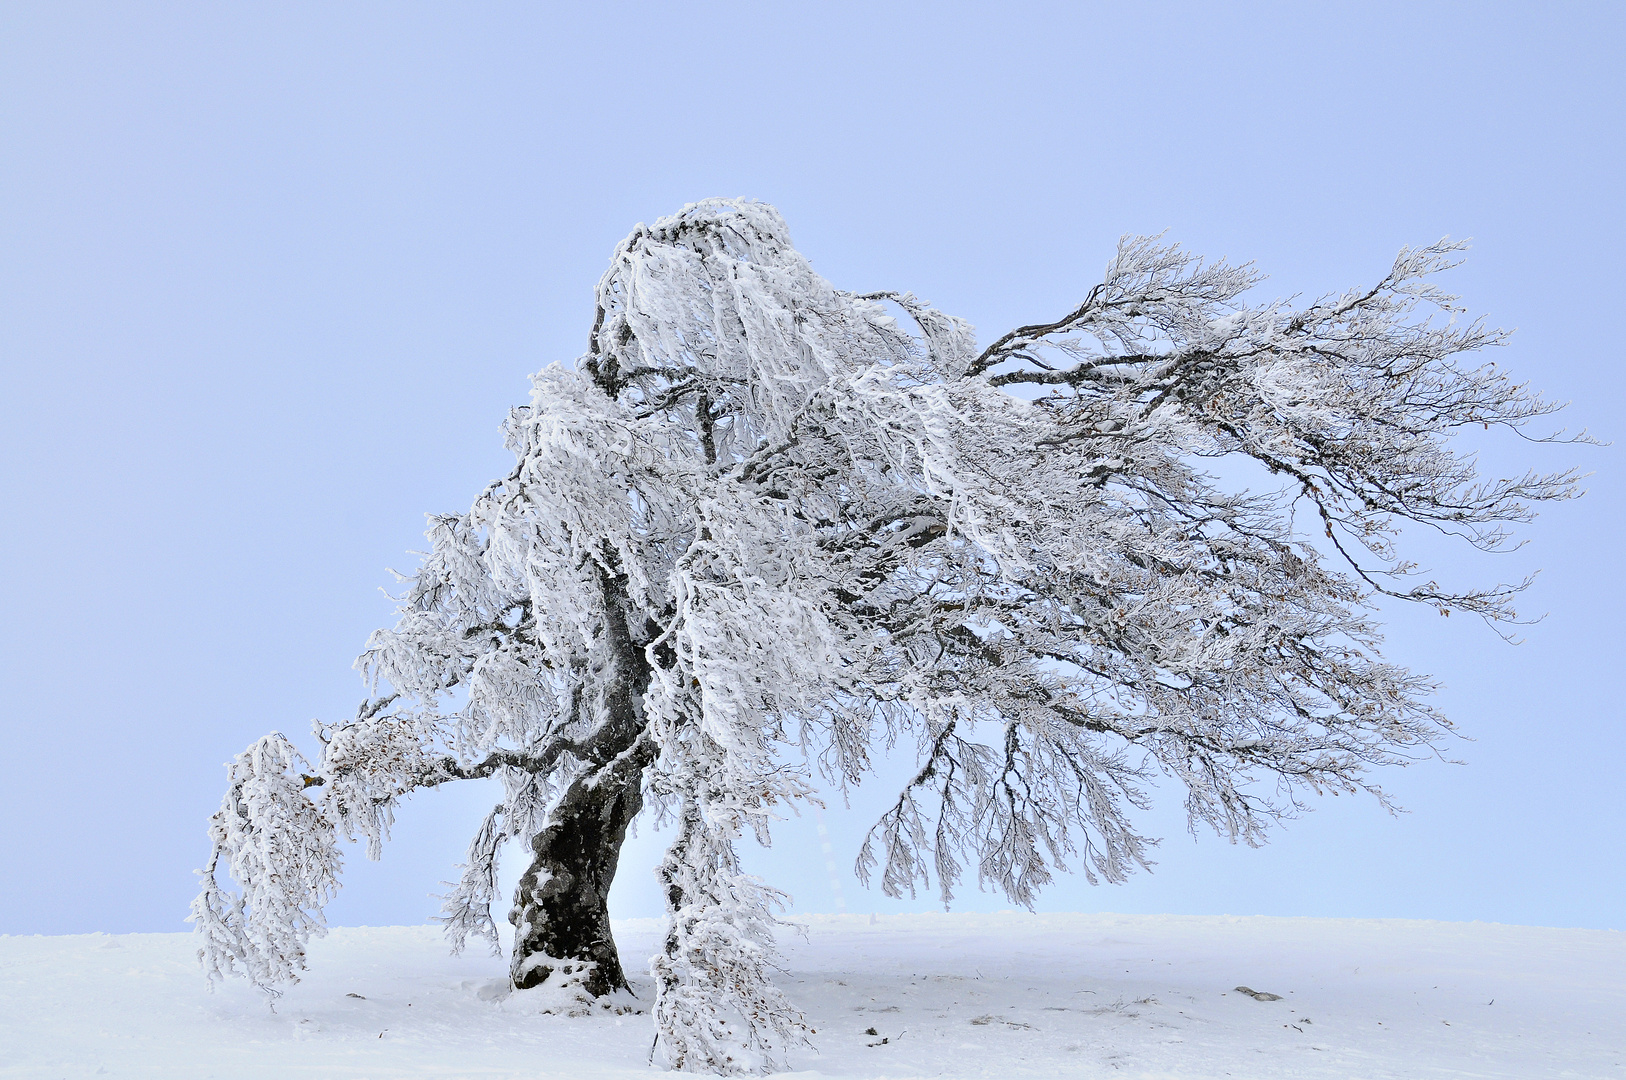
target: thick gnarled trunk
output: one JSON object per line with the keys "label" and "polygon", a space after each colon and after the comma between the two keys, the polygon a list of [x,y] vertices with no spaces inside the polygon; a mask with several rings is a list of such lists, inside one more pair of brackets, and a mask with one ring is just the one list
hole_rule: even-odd
{"label": "thick gnarled trunk", "polygon": [[604,605],[606,660],[603,676],[602,723],[574,753],[592,764],[572,782],[548,816],[547,825],[531,840],[533,862],[521,878],[510,918],[516,929],[510,969],[512,985],[518,990],[540,985],[561,963],[588,963],[579,984],[586,993],[598,997],[628,986],[611,933],[607,902],[628,828],[641,810],[643,771],[653,758],[653,744],[647,739],[639,702],[653,675],[642,644],[636,641],[628,626],[625,582],[614,571],[614,553],[609,553],[598,575]]}
{"label": "thick gnarled trunk", "polygon": [[584,991],[597,997],[628,986],[611,932],[607,903],[627,829],[642,807],[641,776],[636,770],[629,778],[600,774],[597,784],[586,776],[575,781],[549,816],[549,823],[532,841],[533,862],[519,881],[510,918],[516,928],[511,964],[511,981],[520,990],[541,984],[561,962],[586,962],[593,965],[581,982]]}

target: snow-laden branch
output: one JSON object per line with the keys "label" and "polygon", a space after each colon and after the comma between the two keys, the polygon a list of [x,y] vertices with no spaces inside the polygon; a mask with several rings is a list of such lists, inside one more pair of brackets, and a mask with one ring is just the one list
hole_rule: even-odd
{"label": "snow-laden branch", "polygon": [[[301,773],[309,764],[279,732],[261,738],[228,765],[228,791],[220,809],[209,821],[213,850],[190,914],[202,941],[198,955],[211,982],[238,973],[272,996],[281,984],[295,982],[305,965],[305,949],[310,938],[327,932],[322,909],[337,889],[340,861],[333,826],[304,795]],[[237,894],[222,889],[215,876],[223,855],[229,875],[243,887]]]}

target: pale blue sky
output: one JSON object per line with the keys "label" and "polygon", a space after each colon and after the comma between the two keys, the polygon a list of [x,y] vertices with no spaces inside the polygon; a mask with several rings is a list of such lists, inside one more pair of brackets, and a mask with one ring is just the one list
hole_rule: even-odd
{"label": "pale blue sky", "polygon": [[[1471,261],[1450,278],[1470,306],[1519,332],[1497,361],[1571,406],[1563,422],[1626,440],[1621,399],[1623,21],[1619,5],[1020,5],[884,4],[78,5],[55,0],[0,8],[0,542],[5,779],[0,784],[0,933],[180,930],[229,756],[272,727],[308,743],[308,719],[348,716],[362,692],[348,665],[371,629],[390,620],[385,566],[410,567],[426,511],[458,510],[507,465],[495,428],[538,367],[578,355],[591,321],[591,290],[614,243],[632,227],[707,195],[745,195],[775,202],[818,269],[842,288],[912,290],[994,334],[1069,309],[1097,278],[1119,233],[1163,231],[1200,253],[1259,262],[1276,293],[1313,293],[1373,280],[1403,244],[1472,235]],[[1175,798],[1150,821],[1165,840],[1157,872],[1118,888],[1063,881],[1043,901],[1048,909],[1419,917],[1626,928],[1619,653],[1622,643],[1622,450],[1508,445],[1490,443],[1486,468],[1575,464],[1595,471],[1587,498],[1545,513],[1515,556],[1441,562],[1460,577],[1508,578],[1545,568],[1525,607],[1550,616],[1514,649],[1475,621],[1393,611],[1390,655],[1444,680],[1440,703],[1475,741],[1388,779],[1411,813],[1390,819],[1369,800],[1328,799],[1259,852],[1185,834]],[[450,791],[412,802],[381,865],[352,850],[336,923],[420,922],[485,806],[486,793]],[[833,903],[812,821],[796,820],[758,866],[813,911]],[[648,835],[630,845],[614,901],[619,914],[656,914]],[[844,872],[885,790],[879,783],[826,816]],[[850,909],[927,908],[888,902],[846,878]],[[969,889],[965,908],[1006,906]]]}

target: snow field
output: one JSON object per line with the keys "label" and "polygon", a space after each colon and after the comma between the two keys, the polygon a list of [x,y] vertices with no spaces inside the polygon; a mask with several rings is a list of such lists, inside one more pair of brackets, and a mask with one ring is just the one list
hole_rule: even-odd
{"label": "snow field", "polygon": [[[788,969],[778,981],[817,1029],[816,1049],[792,1052],[790,1075],[800,1077],[1517,1077],[1626,1078],[1626,933],[1412,921],[998,913],[805,917],[807,938],[785,937]],[[545,1015],[560,1002],[541,991],[507,993],[504,960],[475,952],[451,958],[434,927],[340,928],[312,944],[309,974],[269,1009],[261,995],[239,982],[206,992],[189,933],[0,938],[0,1077],[130,1076],[187,1078],[645,1077],[652,1029],[648,1014]],[[638,974],[655,945],[656,920],[618,921],[617,938],[628,969]],[[1240,985],[1282,997],[1262,1002],[1235,991]],[[634,975],[643,1008],[651,999],[649,979]]]}

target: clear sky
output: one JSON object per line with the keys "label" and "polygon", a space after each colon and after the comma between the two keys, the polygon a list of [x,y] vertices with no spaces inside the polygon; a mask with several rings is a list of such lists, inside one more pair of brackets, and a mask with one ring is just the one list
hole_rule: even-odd
{"label": "clear sky", "polygon": [[[411,568],[427,511],[457,511],[508,465],[496,428],[538,367],[579,354],[591,321],[591,290],[620,236],[699,197],[745,195],[775,203],[818,270],[843,289],[910,289],[993,335],[1070,309],[1097,279],[1120,233],[1163,231],[1200,253],[1258,262],[1275,294],[1316,293],[1375,280],[1403,244],[1473,236],[1471,259],[1449,279],[1471,308],[1519,331],[1496,361],[1570,406],[1561,422],[1626,441],[1621,378],[1623,19],[1618,4],[1037,5],[1033,4],[78,4],[55,0],[0,7],[0,655],[5,769],[0,785],[0,933],[180,930],[229,757],[274,727],[308,745],[308,720],[349,716],[363,692],[349,664],[372,628],[392,621],[386,567]],[[1626,797],[1621,788],[1622,450],[1487,442],[1486,471],[1576,464],[1594,472],[1586,499],[1545,512],[1523,551],[1497,559],[1426,550],[1453,580],[1513,579],[1542,567],[1524,609],[1549,616],[1510,647],[1476,621],[1389,611],[1390,655],[1444,681],[1439,703],[1473,740],[1387,779],[1410,813],[1391,819],[1369,799],[1328,798],[1258,851],[1186,834],[1176,797],[1148,821],[1164,840],[1156,872],[1117,888],[1062,881],[1042,901],[1051,910],[1412,917],[1626,928]],[[379,865],[352,848],[336,923],[421,922],[486,806],[486,791],[418,796]],[[812,819],[791,820],[756,865],[812,912],[835,903]],[[888,792],[880,781],[825,812],[850,910],[927,909],[861,889],[847,871],[859,838]],[[652,836],[630,844],[613,903],[618,914],[657,914]],[[970,888],[962,908],[1007,906]]]}

